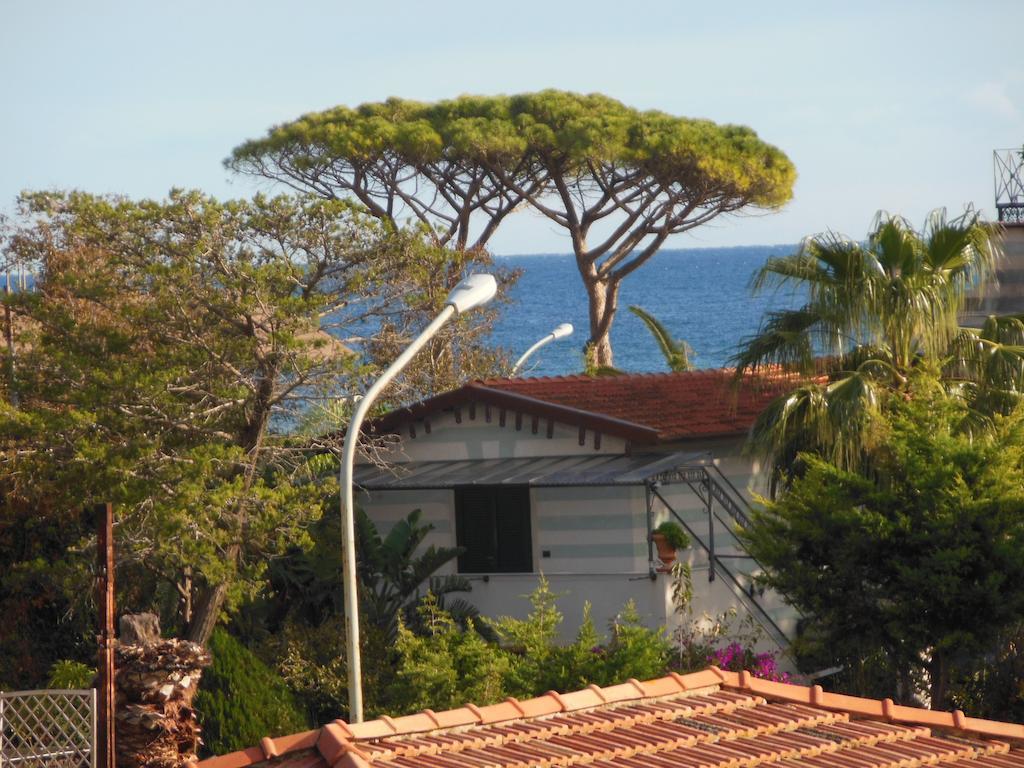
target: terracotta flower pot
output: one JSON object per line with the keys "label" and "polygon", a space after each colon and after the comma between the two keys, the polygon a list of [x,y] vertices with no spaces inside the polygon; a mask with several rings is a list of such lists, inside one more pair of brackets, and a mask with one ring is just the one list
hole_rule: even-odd
{"label": "terracotta flower pot", "polygon": [[656,546],[659,560],[663,563],[662,567],[658,568],[658,572],[667,573],[671,571],[672,566],[676,559],[676,549],[670,545],[664,535],[659,533],[652,533],[651,538]]}

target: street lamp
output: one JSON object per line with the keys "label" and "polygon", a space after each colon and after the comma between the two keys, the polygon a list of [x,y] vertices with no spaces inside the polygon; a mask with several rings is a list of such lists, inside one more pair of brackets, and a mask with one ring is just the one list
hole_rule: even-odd
{"label": "street lamp", "polygon": [[339,478],[341,501],[343,552],[343,575],[349,685],[350,722],[362,722],[362,699],[356,571],[354,512],[352,480],[355,453],[363,420],[378,395],[453,315],[464,313],[491,300],[497,292],[496,278],[488,274],[474,274],[461,281],[449,294],[442,310],[409,346],[396,359],[358,402],[345,437]]}
{"label": "street lamp", "polygon": [[571,323],[564,323],[559,325],[550,333],[532,345],[516,362],[511,372],[510,377],[515,377],[522,367],[525,362],[536,350],[549,343],[556,340],[567,337],[573,333],[574,329]]}

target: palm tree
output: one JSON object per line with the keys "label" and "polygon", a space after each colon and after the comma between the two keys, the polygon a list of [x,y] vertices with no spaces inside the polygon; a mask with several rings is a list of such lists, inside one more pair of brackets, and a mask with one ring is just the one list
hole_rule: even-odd
{"label": "palm tree", "polygon": [[[495,639],[494,632],[481,619],[477,608],[463,599],[453,598],[451,594],[471,591],[472,585],[463,575],[437,575],[437,571],[460,555],[462,547],[421,546],[434,526],[423,521],[421,511],[417,508],[400,520],[383,536],[363,510],[357,507],[356,518],[360,611],[363,623],[378,632],[384,640],[394,641],[400,620],[415,630],[419,630],[419,615],[416,608],[428,592],[436,596],[439,605],[464,627],[470,624],[486,639]],[[284,556],[271,562],[267,576],[274,597],[270,600],[268,626],[274,632],[289,616],[315,628],[343,610],[340,552],[340,522],[337,515],[326,515],[310,530],[315,544],[309,550],[296,546]]]}
{"label": "palm tree", "polygon": [[981,329],[961,329],[956,321],[969,289],[991,278],[999,252],[996,229],[971,210],[949,221],[944,208],[931,212],[921,233],[916,231],[902,218],[879,212],[865,244],[830,233],[806,239],[795,254],[769,260],[753,280],[754,291],[786,287],[804,291],[807,300],[799,309],[770,312],[757,335],[743,340],[735,361],[738,376],[756,370],[797,370],[814,378],[774,402],[757,421],[751,433],[751,447],[784,476],[790,472],[799,451],[813,450],[848,469],[861,469],[875,442],[878,408],[888,394],[905,390],[911,369],[927,364],[939,370],[948,389],[962,392],[982,423],[994,412],[1004,412],[1019,400],[1024,382],[1024,324],[994,317]]}
{"label": "palm tree", "polygon": [[397,637],[399,620],[415,630],[419,628],[420,614],[416,609],[428,592],[437,599],[437,605],[464,627],[472,620],[475,629],[486,638],[495,639],[493,632],[480,618],[479,610],[467,601],[448,597],[453,593],[471,591],[472,586],[467,577],[455,574],[435,575],[439,569],[463,553],[462,547],[420,547],[425,538],[434,528],[433,524],[421,522],[421,509],[415,509],[397,523],[382,537],[371,519],[359,508],[356,519],[356,530],[361,611],[365,621],[374,626],[391,642]]}
{"label": "palm tree", "polygon": [[632,305],[627,308],[644,323],[655,339],[671,371],[676,372],[692,370],[692,365],[689,358],[692,354],[692,350],[685,340],[673,338],[665,326],[653,316],[638,306]]}

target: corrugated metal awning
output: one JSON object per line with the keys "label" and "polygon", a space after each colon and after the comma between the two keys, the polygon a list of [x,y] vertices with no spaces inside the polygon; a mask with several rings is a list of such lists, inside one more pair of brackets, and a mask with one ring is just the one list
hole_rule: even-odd
{"label": "corrugated metal awning", "polygon": [[407,462],[385,468],[372,465],[360,465],[355,468],[354,484],[366,490],[437,489],[476,485],[583,486],[618,486],[641,485],[647,480],[661,473],[684,467],[692,467],[707,463],[708,453],[677,452],[669,454],[613,455],[606,454],[495,459]]}

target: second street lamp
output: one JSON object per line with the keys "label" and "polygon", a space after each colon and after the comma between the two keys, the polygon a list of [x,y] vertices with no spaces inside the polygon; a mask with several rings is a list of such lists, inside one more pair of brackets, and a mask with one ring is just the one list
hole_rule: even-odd
{"label": "second street lamp", "polygon": [[362,722],[363,718],[355,544],[354,511],[352,480],[354,460],[362,424],[371,406],[382,391],[398,373],[402,371],[419,350],[455,315],[462,314],[490,301],[498,291],[495,278],[488,274],[474,274],[461,281],[449,294],[442,310],[384,372],[359,401],[351,420],[344,441],[339,481],[340,485],[342,524],[344,603],[349,684],[349,722]]}
{"label": "second street lamp", "polygon": [[509,377],[515,377],[526,361],[532,354],[543,346],[553,341],[567,337],[573,333],[574,329],[571,323],[562,323],[545,336],[532,345],[515,363]]}

